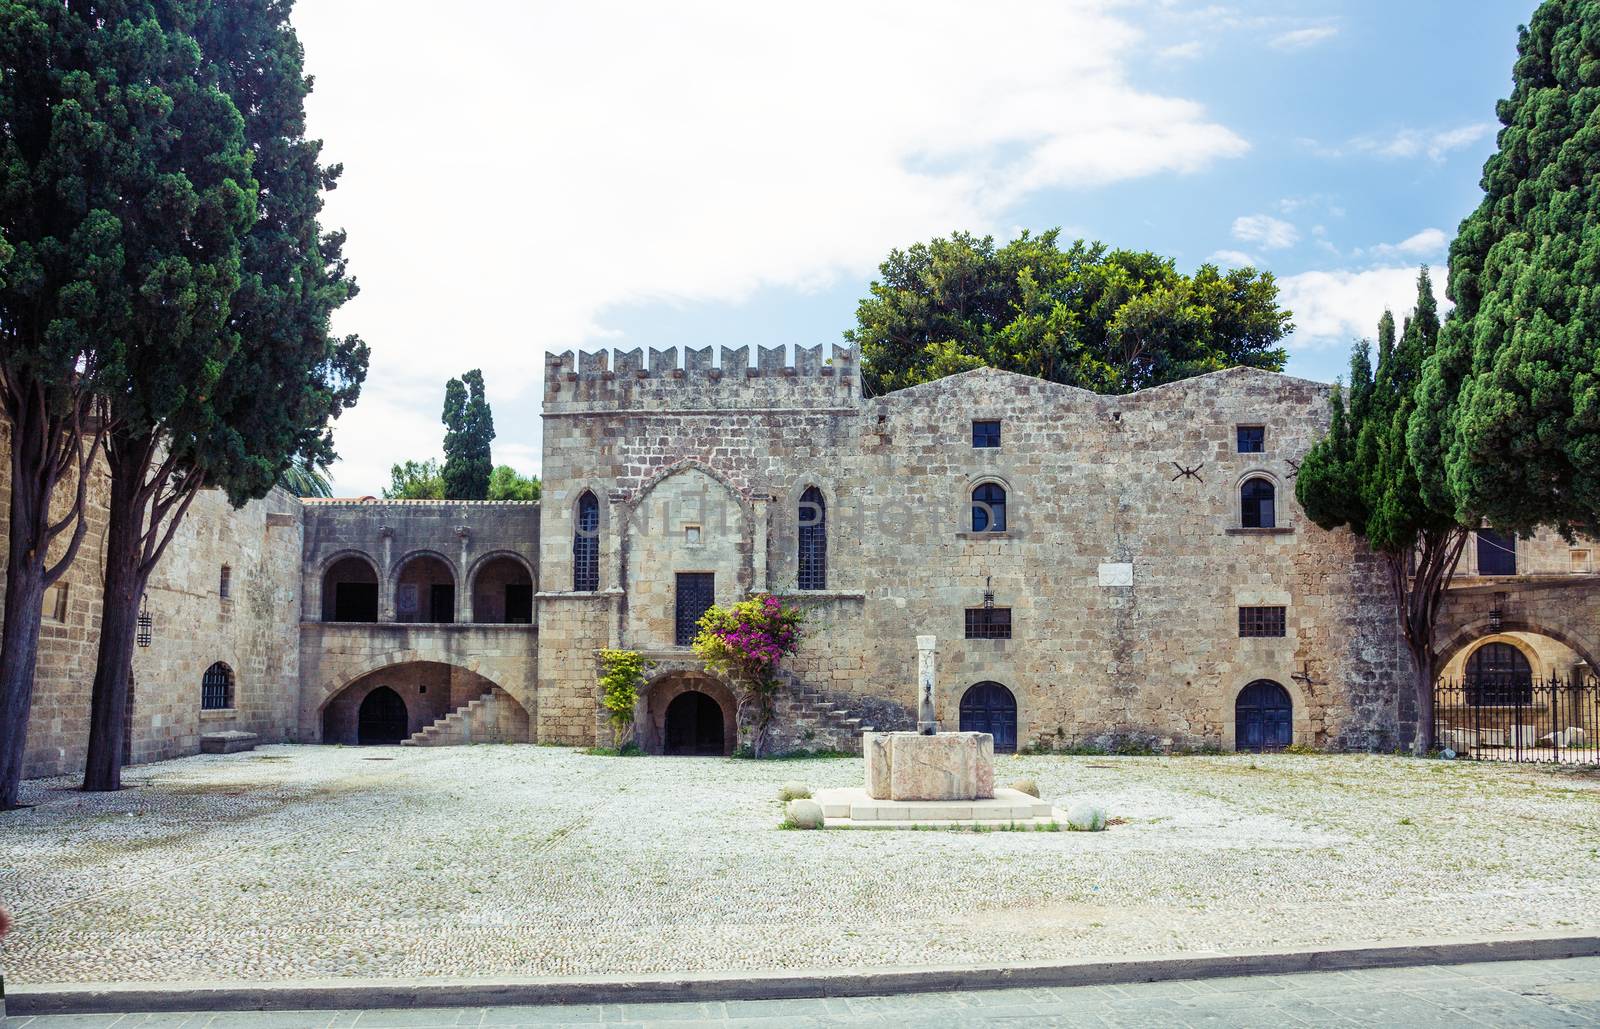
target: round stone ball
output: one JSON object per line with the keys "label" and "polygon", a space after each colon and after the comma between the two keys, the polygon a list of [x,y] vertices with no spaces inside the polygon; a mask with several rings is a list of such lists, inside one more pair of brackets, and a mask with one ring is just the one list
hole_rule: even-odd
{"label": "round stone ball", "polygon": [[808,799],[812,797],[812,790],[808,785],[797,781],[790,781],[783,784],[779,790],[779,799],[786,802],[797,799]]}
{"label": "round stone ball", "polygon": [[820,804],[811,799],[799,798],[790,800],[786,807],[786,813],[789,821],[794,827],[802,829],[821,829],[824,824],[824,813]]}
{"label": "round stone ball", "polygon": [[1071,831],[1101,832],[1106,827],[1106,814],[1104,808],[1089,801],[1081,801],[1074,804],[1067,812],[1067,825]]}
{"label": "round stone ball", "polygon": [[1039,788],[1035,780],[1028,778],[1019,778],[1011,783],[1011,788],[1020,792],[1031,796],[1038,799],[1041,796]]}

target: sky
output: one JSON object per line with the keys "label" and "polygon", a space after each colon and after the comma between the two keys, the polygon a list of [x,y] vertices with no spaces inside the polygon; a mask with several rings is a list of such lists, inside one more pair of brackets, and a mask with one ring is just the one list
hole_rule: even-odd
{"label": "sky", "polygon": [[482,367],[497,427],[494,460],[537,474],[544,352],[574,349],[837,344],[888,251],[962,229],[1009,240],[1025,227],[1163,253],[1187,273],[1206,262],[1272,271],[1295,324],[1286,372],[1331,382],[1346,367],[1351,341],[1372,334],[1383,308],[1410,309],[1418,266],[1428,264],[1442,288],[1448,240],[1478,201],[1480,168],[1495,146],[1495,103],[1508,92],[1517,32],[1535,0],[1270,0],[1217,3],[1159,0],[814,3],[547,3],[540,0],[297,0],[294,18],[316,86],[308,102],[309,130],[346,169],[324,212],[323,225],[349,231],[345,252],[362,291],[336,315],[335,331],[362,335],[373,351],[361,402],[335,423],[337,495],[377,494],[396,461],[440,456],[444,381]]}

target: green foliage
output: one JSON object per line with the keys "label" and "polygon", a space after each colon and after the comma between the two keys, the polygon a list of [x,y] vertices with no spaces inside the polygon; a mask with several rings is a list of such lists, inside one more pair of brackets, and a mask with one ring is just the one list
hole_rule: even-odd
{"label": "green foliage", "polygon": [[1245,269],[1223,272],[1207,263],[1189,277],[1178,272],[1172,261],[1147,252],[1116,250],[1078,240],[1064,250],[1057,245],[1059,229],[1034,236],[1027,232],[1001,248],[991,238],[959,233],[891,252],[857,311],[857,327],[845,336],[861,347],[866,387],[875,394],[900,389],[973,368],[992,366],[1106,393],[1121,393],[1237,365],[1282,370],[1286,354],[1278,344],[1291,328],[1290,313],[1279,308],[1273,275]]}
{"label": "green foliage", "polygon": [[542,489],[540,478],[523,476],[508,465],[499,465],[494,467],[490,477],[486,499],[494,501],[539,501]]}
{"label": "green foliage", "polygon": [[691,647],[708,669],[734,683],[742,720],[750,724],[750,746],[753,757],[764,757],[765,738],[774,714],[775,698],[782,684],[777,671],[783,658],[794,653],[801,639],[804,614],[800,608],[784,604],[778,597],[769,594],[755,596],[726,608],[712,604],[699,621],[699,631]]}
{"label": "green foliage", "polygon": [[1445,328],[1438,354],[1426,370],[1422,403],[1412,422],[1412,442],[1437,462],[1421,479],[1436,504],[1448,505],[1459,521],[1474,523],[1481,517],[1502,530],[1528,531],[1542,524],[1594,533],[1600,526],[1600,242],[1600,5],[1590,0],[1545,0],[1520,33],[1511,96],[1498,105],[1499,145],[1482,170],[1483,200],[1462,223],[1450,253],[1450,294],[1457,306]]}
{"label": "green foliage", "polygon": [[491,409],[486,399],[482,371],[474,368],[459,379],[452,378],[447,383],[442,419],[445,426],[443,475],[445,498],[455,500],[488,500],[492,470],[491,443],[495,436]]}
{"label": "green foliage", "polygon": [[598,681],[601,694],[601,703],[606,712],[616,740],[625,742],[632,733],[635,709],[640,691],[646,681],[645,671],[647,664],[639,652],[607,649],[601,652],[602,671]]}
{"label": "green foliage", "polygon": [[584,748],[581,752],[588,756],[617,757],[631,757],[644,756],[644,752],[635,742],[630,742],[618,747],[603,747],[599,746]]}
{"label": "green foliage", "polygon": [[429,459],[420,462],[409,460],[391,467],[391,484],[381,492],[384,499],[423,500],[445,500],[444,481],[437,461]]}

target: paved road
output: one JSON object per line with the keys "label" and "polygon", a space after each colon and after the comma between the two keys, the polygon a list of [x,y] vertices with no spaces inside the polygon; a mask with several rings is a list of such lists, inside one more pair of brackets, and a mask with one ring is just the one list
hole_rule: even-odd
{"label": "paved road", "polygon": [[695,1025],[769,1027],[828,1025],[958,1026],[1003,1023],[1032,1026],[1333,1026],[1337,1025],[1545,1027],[1600,1025],[1600,958],[1586,958],[1170,982],[1119,986],[989,991],[848,999],[558,1007],[447,1008],[353,1012],[319,1011],[177,1015],[61,1016],[10,1019],[4,1029],[155,1029],[159,1027],[250,1029],[310,1029],[316,1027],[395,1029],[399,1027],[557,1025],[646,1026],[679,1029]]}

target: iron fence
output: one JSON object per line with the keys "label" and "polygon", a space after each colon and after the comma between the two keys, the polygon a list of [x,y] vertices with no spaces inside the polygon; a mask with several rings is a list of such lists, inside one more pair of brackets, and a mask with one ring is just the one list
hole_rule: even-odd
{"label": "iron fence", "polygon": [[1593,678],[1536,680],[1524,675],[1489,675],[1454,681],[1441,680],[1434,689],[1434,745],[1464,758],[1524,762],[1600,763],[1600,682]]}

